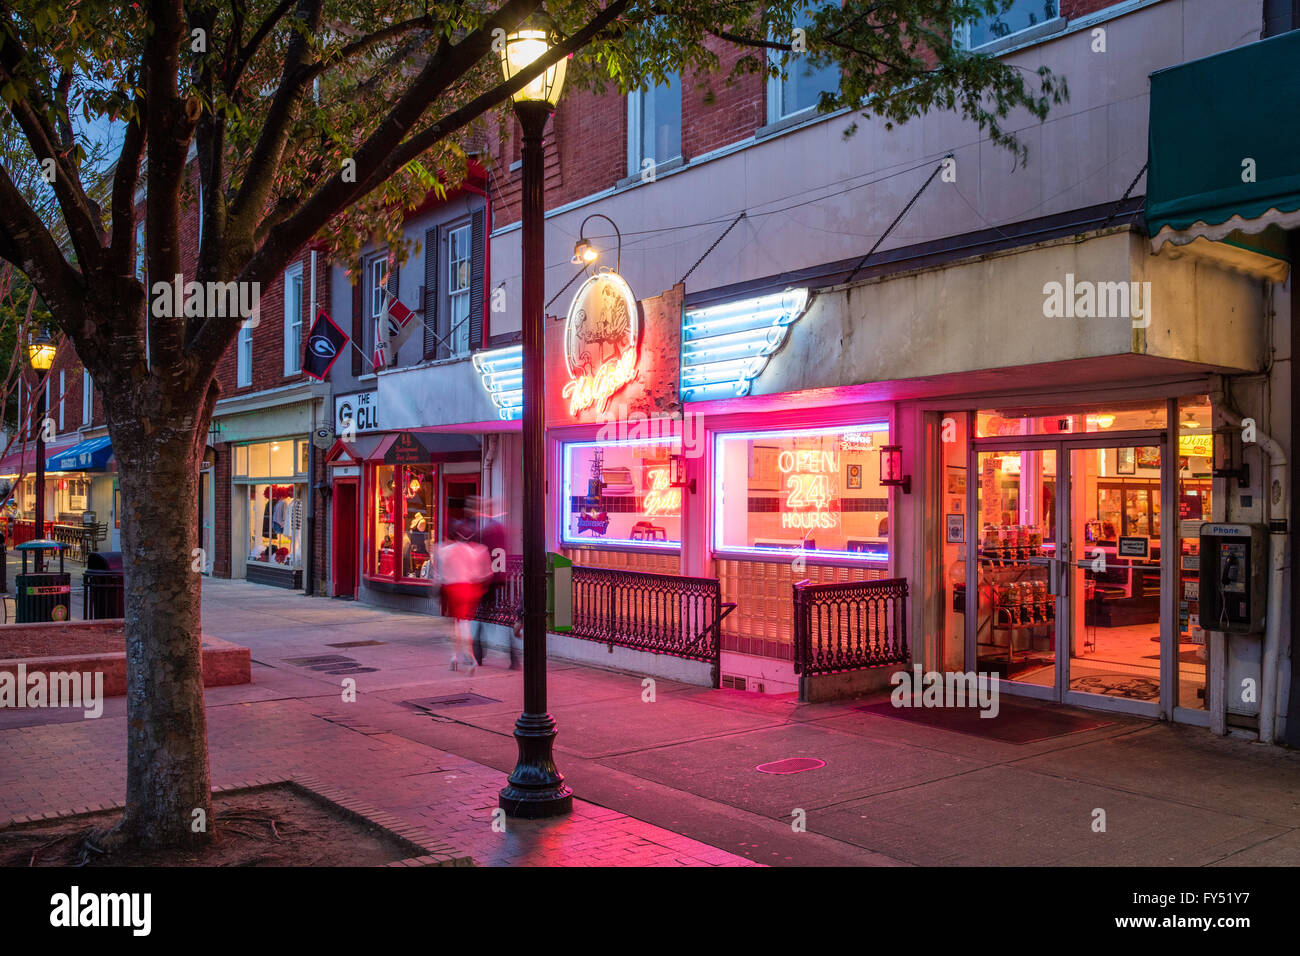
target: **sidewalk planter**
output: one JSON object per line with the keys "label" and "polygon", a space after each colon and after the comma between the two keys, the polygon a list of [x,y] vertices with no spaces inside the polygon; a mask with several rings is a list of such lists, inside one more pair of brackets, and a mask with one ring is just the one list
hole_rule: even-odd
{"label": "sidewalk planter", "polygon": [[[120,621],[89,621],[14,625],[0,629],[0,672],[20,673],[19,666],[29,679],[35,673],[69,672],[103,673],[104,697],[125,696],[127,686],[124,623]],[[202,666],[205,687],[231,686],[251,683],[251,659],[249,649],[209,636],[202,636]],[[109,647],[121,648],[117,650],[104,650]]]}

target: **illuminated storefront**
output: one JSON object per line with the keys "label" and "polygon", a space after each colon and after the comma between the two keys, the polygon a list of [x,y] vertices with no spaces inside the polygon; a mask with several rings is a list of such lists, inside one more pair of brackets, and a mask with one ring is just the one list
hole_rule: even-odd
{"label": "illuminated storefront", "polygon": [[310,445],[305,439],[286,438],[233,446],[232,479],[234,490],[232,501],[232,522],[236,545],[236,556],[243,559],[244,577],[253,582],[297,589],[302,586],[305,533],[305,504]]}

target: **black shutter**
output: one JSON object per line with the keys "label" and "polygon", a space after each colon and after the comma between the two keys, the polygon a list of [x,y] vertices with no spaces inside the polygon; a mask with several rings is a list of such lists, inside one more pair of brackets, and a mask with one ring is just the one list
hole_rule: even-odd
{"label": "black shutter", "polygon": [[363,311],[365,276],[365,270],[364,265],[353,288],[352,305],[352,329],[351,370],[354,377],[363,375],[363,361],[365,357],[365,350],[363,316]]}
{"label": "black shutter", "polygon": [[436,226],[426,231],[425,238],[425,268],[423,314],[424,327],[423,336],[423,358],[427,360],[438,357],[438,285],[439,263],[439,230]]}
{"label": "black shutter", "polygon": [[486,246],[485,241],[485,210],[479,209],[472,214],[471,223],[471,269],[469,301],[469,348],[471,352],[482,348],[484,344],[484,298]]}

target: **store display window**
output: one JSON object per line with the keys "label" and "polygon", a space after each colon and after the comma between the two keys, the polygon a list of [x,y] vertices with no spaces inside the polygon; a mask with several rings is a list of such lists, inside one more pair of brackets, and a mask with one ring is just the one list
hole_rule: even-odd
{"label": "store display window", "polygon": [[563,448],[563,541],[581,546],[592,543],[643,547],[680,548],[681,536],[683,488],[671,486],[672,457],[681,453],[680,437],[638,441],[566,443]]}
{"label": "store display window", "polygon": [[824,557],[882,561],[888,559],[890,522],[888,489],[880,484],[880,446],[888,442],[888,423],[876,422],[838,428],[723,434],[716,437],[715,471],[714,550],[718,552],[757,552],[783,554],[814,552]]}
{"label": "store display window", "polygon": [[437,542],[437,471],[434,465],[409,465],[375,464],[370,470],[368,552],[366,572],[369,577],[429,584],[434,576],[435,565],[430,561]]}
{"label": "store display window", "polygon": [[241,519],[246,521],[246,560],[248,564],[290,571],[302,568],[305,559],[304,550],[306,497],[306,460],[302,453],[307,444],[304,439],[285,438],[262,442],[238,445],[233,450],[233,478],[236,494],[241,495],[245,505],[244,518],[235,517],[236,526]]}
{"label": "store display window", "polygon": [[290,570],[301,567],[304,527],[303,515],[305,484],[251,484],[246,486],[248,495],[249,535],[248,561]]}

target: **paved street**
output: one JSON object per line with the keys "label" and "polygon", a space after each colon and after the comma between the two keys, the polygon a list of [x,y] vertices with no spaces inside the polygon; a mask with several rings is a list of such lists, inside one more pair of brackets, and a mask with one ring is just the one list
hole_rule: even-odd
{"label": "paved street", "polygon": [[[708,689],[658,680],[653,702],[644,702],[641,677],[551,661],[550,706],[559,723],[557,758],[578,798],[571,819],[509,825],[504,834],[491,827],[496,794],[516,756],[511,730],[522,703],[522,679],[497,651],[473,677],[448,670],[449,642],[442,620],[210,578],[204,592],[205,632],[252,648],[253,684],[207,691],[213,779],[217,786],[253,777],[309,774],[400,818],[425,825],[482,865],[808,865],[1300,865],[1300,754],[1179,727],[1105,715],[1107,726],[1027,744],[1015,744],[862,712],[860,700],[801,706],[793,698]],[[124,790],[123,698],[115,698],[98,721],[81,720],[80,712],[0,712],[0,819],[120,801]],[[826,762],[818,769],[783,775],[757,772],[757,765],[789,757],[813,757]],[[345,676],[357,680],[358,700],[344,704],[339,690]],[[408,702],[449,695],[470,700],[417,707]],[[1094,832],[1095,810],[1105,810],[1106,832]],[[329,655],[348,660],[303,663]]]}

